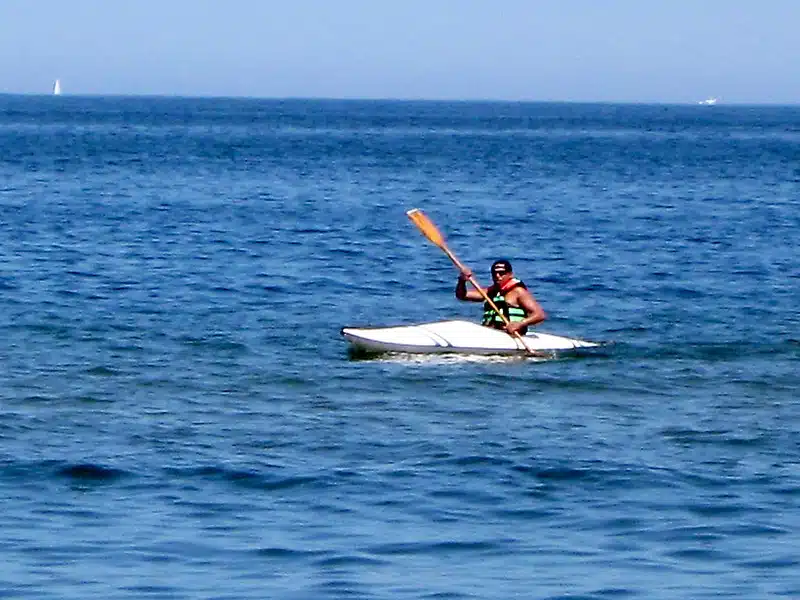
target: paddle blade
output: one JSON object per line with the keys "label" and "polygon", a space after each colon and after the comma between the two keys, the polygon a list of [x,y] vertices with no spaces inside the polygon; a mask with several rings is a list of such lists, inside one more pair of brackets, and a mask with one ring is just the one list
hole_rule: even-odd
{"label": "paddle blade", "polygon": [[419,209],[410,209],[406,214],[410,219],[419,229],[427,239],[440,248],[445,249],[446,247],[444,239],[441,233],[431,220]]}

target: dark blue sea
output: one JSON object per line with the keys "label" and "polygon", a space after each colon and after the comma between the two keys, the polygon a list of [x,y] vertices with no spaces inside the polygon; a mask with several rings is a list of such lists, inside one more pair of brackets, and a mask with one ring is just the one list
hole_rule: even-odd
{"label": "dark blue sea", "polygon": [[[48,97],[6,95],[0,106],[0,597],[38,599],[538,599],[559,600],[800,598],[800,107]],[[339,331],[345,325],[399,325],[458,318],[479,321],[481,305],[460,303],[452,296],[457,272],[443,252],[424,238],[404,213],[422,208],[445,235],[450,248],[486,284],[491,261],[507,257],[550,316],[540,331],[607,343],[600,352],[547,359],[351,355]]]}

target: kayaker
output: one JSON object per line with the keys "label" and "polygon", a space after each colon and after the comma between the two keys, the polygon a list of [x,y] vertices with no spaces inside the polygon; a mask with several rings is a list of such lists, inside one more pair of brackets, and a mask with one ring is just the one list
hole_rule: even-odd
{"label": "kayaker", "polygon": [[546,313],[528,290],[524,283],[514,276],[511,263],[507,260],[501,259],[494,262],[491,267],[492,285],[484,289],[485,293],[504,314],[509,322],[508,326],[485,299],[481,293],[473,287],[467,288],[467,281],[473,274],[466,269],[460,273],[455,290],[455,296],[461,301],[484,302],[484,312],[481,324],[488,327],[505,330],[511,333],[525,334],[530,326],[534,326],[546,319]]}

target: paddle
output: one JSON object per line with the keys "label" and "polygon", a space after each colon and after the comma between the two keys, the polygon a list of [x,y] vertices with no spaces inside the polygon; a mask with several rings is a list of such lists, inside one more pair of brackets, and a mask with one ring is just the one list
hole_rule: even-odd
{"label": "paddle", "polygon": [[[410,209],[406,214],[419,229],[425,237],[444,252],[462,273],[469,270],[459,260],[448,247],[442,234],[431,220],[419,209]],[[509,324],[509,320],[486,293],[474,277],[471,274],[468,280],[471,284],[483,297],[492,308],[500,317],[507,326]],[[516,332],[512,335],[521,342],[526,351],[531,355],[541,357],[546,355],[531,348],[523,336]]]}

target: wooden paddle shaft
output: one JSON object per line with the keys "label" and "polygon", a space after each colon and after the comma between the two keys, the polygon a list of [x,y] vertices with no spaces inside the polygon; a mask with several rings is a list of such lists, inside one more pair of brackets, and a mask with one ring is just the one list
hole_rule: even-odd
{"label": "wooden paddle shaft", "polygon": [[[468,270],[448,247],[444,240],[443,236],[430,219],[420,209],[412,209],[406,213],[427,239],[443,250],[450,259],[462,273]],[[492,300],[471,274],[468,280],[470,283],[481,295],[490,306],[500,317],[506,326],[511,322]],[[518,340],[530,355],[541,356],[541,354],[533,350],[527,343],[523,336],[519,332],[509,333]]]}
{"label": "wooden paddle shaft", "polygon": [[[474,288],[478,291],[491,307],[500,317],[507,326],[510,322],[505,315],[497,306],[480,285],[474,277],[471,274],[468,280]],[[449,249],[443,248],[444,251],[462,273],[468,270]]]}
{"label": "wooden paddle shaft", "polygon": [[[427,238],[441,249],[453,263],[462,273],[469,270],[464,265],[452,251],[448,247],[438,230],[422,211],[415,211],[419,216],[411,219],[417,226],[421,225],[417,219],[422,216],[427,226],[435,231],[435,240],[429,235],[429,231],[419,227]],[[484,290],[474,277],[471,275],[467,279],[483,298],[501,318],[506,325],[511,324],[508,319]],[[541,356],[542,354],[531,348],[519,332],[515,331],[514,333],[507,332],[513,337],[519,340],[522,345],[528,353],[533,356]]]}

